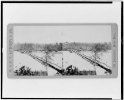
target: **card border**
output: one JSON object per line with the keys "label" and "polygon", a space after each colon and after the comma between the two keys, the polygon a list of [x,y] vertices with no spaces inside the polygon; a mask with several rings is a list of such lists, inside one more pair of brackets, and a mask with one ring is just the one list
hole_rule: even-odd
{"label": "card border", "polygon": [[[118,44],[117,40],[119,38],[117,38],[118,34],[118,25],[115,23],[40,23],[42,24],[38,23],[39,24],[35,23],[29,23],[31,24],[27,23],[10,23],[9,25],[8,23],[7,30],[8,33],[7,34],[9,38],[9,34],[15,34],[13,33],[9,33],[8,29],[9,31],[11,28],[13,32],[14,30],[14,26],[66,26],[64,25],[69,26],[73,26],[78,25],[76,26],[80,25],[78,26],[83,25],[100,25],[98,26],[103,25],[110,25],[111,27],[111,37],[112,35],[111,39],[111,43],[113,44],[114,41],[116,45]],[[6,67],[8,68],[7,72],[8,72],[7,74],[8,78],[22,78],[26,79],[25,78],[33,79],[35,78],[37,79],[48,78],[46,79],[51,78],[117,78],[118,74],[118,65],[117,67],[118,63],[117,65],[118,56],[117,53],[118,55],[117,47],[113,48],[115,47],[111,46],[113,47],[111,48],[115,50],[116,53],[114,53],[112,49],[112,57],[113,57],[113,52],[114,54],[115,55],[117,56],[116,58],[115,56],[115,63],[116,61],[115,66],[115,67],[116,68],[112,69],[112,73],[114,74],[110,75],[106,75],[90,76],[14,76],[14,73],[8,71],[8,70],[12,70],[13,68]],[[113,35],[115,35],[117,39],[115,40],[115,42],[113,38],[112,40],[113,36]],[[9,56],[9,54],[7,51],[7,55]],[[9,47],[9,45],[6,46]],[[13,57],[13,52],[12,55]],[[11,40],[11,37],[10,38]]]}

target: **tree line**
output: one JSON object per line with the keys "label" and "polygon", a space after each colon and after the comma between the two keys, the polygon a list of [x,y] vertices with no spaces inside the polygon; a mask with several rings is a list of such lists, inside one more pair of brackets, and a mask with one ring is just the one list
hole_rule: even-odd
{"label": "tree line", "polygon": [[41,44],[27,43],[20,43],[14,44],[14,49],[15,51],[24,50],[31,52],[34,51],[57,51],[55,52],[60,51],[68,51],[70,49],[85,51],[95,51],[93,50],[104,51],[111,50],[111,44],[110,42],[100,43],[85,43],[71,42],[70,43],[66,42],[64,43],[58,43],[50,44],[52,43],[48,44]]}

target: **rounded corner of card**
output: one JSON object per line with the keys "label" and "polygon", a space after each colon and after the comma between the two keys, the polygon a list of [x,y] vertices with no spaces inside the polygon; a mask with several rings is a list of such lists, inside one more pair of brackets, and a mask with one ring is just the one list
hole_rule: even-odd
{"label": "rounded corner of card", "polygon": [[7,26],[7,28],[9,28],[15,25],[13,23],[9,23]]}
{"label": "rounded corner of card", "polygon": [[113,23],[111,24],[112,28],[114,28],[118,29],[118,24],[117,23]]}

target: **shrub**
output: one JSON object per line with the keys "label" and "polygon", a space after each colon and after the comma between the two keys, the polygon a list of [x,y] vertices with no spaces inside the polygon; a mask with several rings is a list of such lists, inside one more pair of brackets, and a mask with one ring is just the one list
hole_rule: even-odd
{"label": "shrub", "polygon": [[41,76],[42,75],[47,76],[49,74],[45,71],[41,71],[43,70],[39,71],[35,71],[37,70],[33,71],[32,72],[31,68],[23,66],[22,67],[14,71],[14,74],[17,76]]}

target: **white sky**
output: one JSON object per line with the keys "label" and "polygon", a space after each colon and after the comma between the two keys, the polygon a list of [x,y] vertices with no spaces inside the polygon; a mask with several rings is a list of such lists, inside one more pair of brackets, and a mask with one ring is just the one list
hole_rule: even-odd
{"label": "white sky", "polygon": [[111,42],[111,26],[107,25],[80,25],[76,26],[76,25],[71,26],[67,26],[63,25],[65,26],[14,26],[14,43],[45,43],[68,42],[84,42],[88,43],[105,42]]}

